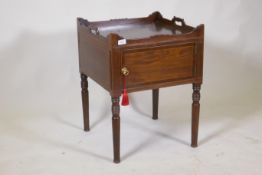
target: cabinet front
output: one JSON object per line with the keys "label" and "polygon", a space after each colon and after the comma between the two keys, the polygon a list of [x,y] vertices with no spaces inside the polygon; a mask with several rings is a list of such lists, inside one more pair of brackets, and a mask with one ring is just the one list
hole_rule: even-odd
{"label": "cabinet front", "polygon": [[129,88],[151,84],[155,84],[159,83],[176,81],[180,80],[193,78],[194,68],[194,44],[187,44],[187,45],[159,47],[156,47],[140,49],[127,50],[123,52],[122,63],[122,67],[128,71],[128,75],[126,77],[126,84],[127,88]]}

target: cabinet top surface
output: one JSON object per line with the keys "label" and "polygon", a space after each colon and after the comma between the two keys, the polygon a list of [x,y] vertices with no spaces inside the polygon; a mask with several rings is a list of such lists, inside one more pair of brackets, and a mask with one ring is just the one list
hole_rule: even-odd
{"label": "cabinet top surface", "polygon": [[107,37],[109,33],[113,33],[117,34],[122,37],[128,39],[134,39],[145,38],[157,35],[177,35],[182,34],[187,32],[187,30],[182,29],[184,28],[179,28],[174,25],[169,24],[165,24],[161,22],[157,21],[153,21],[155,22],[146,23],[136,22],[138,23],[124,24],[120,24],[105,26],[98,27],[99,32],[102,36]]}

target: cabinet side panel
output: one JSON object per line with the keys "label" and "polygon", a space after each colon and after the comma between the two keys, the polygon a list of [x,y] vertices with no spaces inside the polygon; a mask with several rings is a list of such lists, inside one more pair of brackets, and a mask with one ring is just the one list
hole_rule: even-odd
{"label": "cabinet side panel", "polygon": [[108,91],[110,91],[110,65],[109,52],[107,42],[107,40],[99,36],[97,36],[93,35],[85,25],[81,25],[78,21],[78,41],[79,59],[79,63],[80,73],[83,73],[95,81]]}
{"label": "cabinet side panel", "polygon": [[199,34],[200,38],[196,44],[196,56],[195,54],[196,58],[196,70],[195,79],[195,83],[202,83],[203,75],[203,68],[204,52],[204,25],[201,25],[199,28]]}

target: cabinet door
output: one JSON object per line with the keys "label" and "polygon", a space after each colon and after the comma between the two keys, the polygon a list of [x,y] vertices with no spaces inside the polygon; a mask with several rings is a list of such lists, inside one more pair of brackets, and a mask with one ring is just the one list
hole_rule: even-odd
{"label": "cabinet door", "polygon": [[159,83],[176,81],[186,79],[192,79],[194,71],[194,44],[186,44],[186,45],[159,47],[150,48],[142,49],[138,49],[128,50],[124,51],[122,59],[122,66],[128,69],[129,73],[126,77],[127,88],[137,87],[140,85],[156,84]]}

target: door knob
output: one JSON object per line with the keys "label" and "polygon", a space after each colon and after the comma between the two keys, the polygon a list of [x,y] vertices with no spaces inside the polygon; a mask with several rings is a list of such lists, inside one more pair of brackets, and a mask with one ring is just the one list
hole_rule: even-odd
{"label": "door knob", "polygon": [[125,67],[124,66],[121,70],[122,74],[125,76],[127,76],[129,74],[129,70]]}

